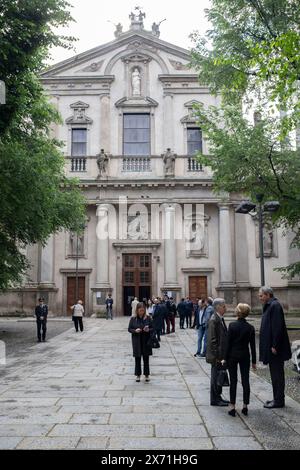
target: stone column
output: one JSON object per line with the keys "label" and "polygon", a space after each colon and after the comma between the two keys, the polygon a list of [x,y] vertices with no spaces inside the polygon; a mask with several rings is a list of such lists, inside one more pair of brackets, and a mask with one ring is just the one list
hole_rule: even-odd
{"label": "stone column", "polygon": [[51,235],[47,242],[46,246],[41,246],[40,251],[40,265],[39,280],[39,284],[45,286],[50,286],[50,287],[54,286],[54,237],[55,236]]}
{"label": "stone column", "polygon": [[171,94],[166,94],[164,97],[164,150],[168,148],[174,149],[173,127],[174,123],[173,107],[173,95]]}
{"label": "stone column", "polygon": [[165,251],[165,275],[164,288],[171,290],[174,287],[178,287],[177,274],[177,254],[176,250],[175,229],[175,207],[171,206],[165,206],[165,220],[164,233],[165,241],[164,239]]}
{"label": "stone column", "polygon": [[230,206],[226,204],[219,204],[219,249],[220,271],[219,284],[223,286],[229,285],[229,286],[234,284],[233,267],[233,262],[232,239],[233,231],[231,227],[230,214]]}
{"label": "stone column", "polygon": [[108,225],[108,219],[109,209],[107,205],[102,204],[97,207],[97,226],[96,235],[97,239],[96,258],[97,262],[96,273],[96,286],[107,288],[111,287],[110,286],[109,279],[109,248]]}
{"label": "stone column", "polygon": [[101,120],[100,125],[100,147],[104,149],[107,153],[111,151],[110,146],[110,99],[109,95],[102,95],[100,98],[100,116]]}
{"label": "stone column", "polygon": [[[112,291],[109,280],[109,244],[108,229],[109,209],[107,205],[102,204],[97,207],[96,218],[97,216],[96,237],[96,281],[95,286],[92,290],[93,294],[93,313],[99,316],[104,316],[106,312],[105,300],[108,294]],[[113,307],[115,312],[116,303]],[[115,303],[116,299],[114,299]]]}

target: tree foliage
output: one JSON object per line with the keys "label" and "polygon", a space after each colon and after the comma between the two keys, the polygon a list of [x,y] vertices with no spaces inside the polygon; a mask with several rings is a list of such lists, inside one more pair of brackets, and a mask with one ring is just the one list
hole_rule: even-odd
{"label": "tree foliage", "polygon": [[[194,108],[209,145],[209,155],[200,155],[200,161],[212,168],[216,191],[241,192],[254,200],[257,194],[264,193],[264,200],[279,200],[281,209],[274,215],[274,221],[295,234],[293,242],[294,246],[300,247],[300,153],[295,144],[295,132],[299,126],[300,108],[299,82],[300,78],[300,29],[300,6],[298,0],[212,0],[212,7],[206,13],[213,27],[203,38],[197,33],[192,34],[196,45],[192,52],[192,65],[198,69],[200,82],[209,86],[212,92],[221,96],[221,104],[220,108],[199,106]],[[300,273],[300,263],[294,263],[283,270],[292,276]],[[253,110],[258,112],[259,120],[253,121]]]}
{"label": "tree foliage", "polygon": [[44,94],[38,75],[45,66],[48,58],[48,51],[51,46],[71,47],[72,38],[62,37],[55,34],[54,27],[68,24],[71,19],[68,9],[70,5],[62,0],[2,0],[0,6],[0,78],[6,83],[6,104],[0,107],[0,198],[1,202],[0,221],[0,289],[4,289],[21,280],[29,264],[21,249],[26,245],[39,242],[45,243],[50,234],[64,228],[68,229],[81,226],[84,219],[85,203],[75,179],[66,179],[64,172],[65,161],[60,149],[61,143],[51,136],[51,124],[60,122],[60,116]]}

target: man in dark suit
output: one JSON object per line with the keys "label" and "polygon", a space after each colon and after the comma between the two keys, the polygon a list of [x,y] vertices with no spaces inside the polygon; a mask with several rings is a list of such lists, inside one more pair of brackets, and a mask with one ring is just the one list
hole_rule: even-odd
{"label": "man in dark suit", "polygon": [[225,359],[227,344],[227,328],[223,317],[226,311],[226,307],[224,299],[220,298],[216,298],[213,303],[214,311],[208,323],[207,345],[206,356],[206,361],[211,364],[211,377],[210,400],[210,404],[213,406],[228,406],[229,401],[223,399],[221,395],[222,393],[222,387],[217,384],[218,371],[223,368],[222,367],[221,361]]}
{"label": "man in dark suit", "polygon": [[192,317],[194,309],[194,305],[192,301],[189,297],[186,297],[186,324],[188,329],[188,327],[192,328]]}
{"label": "man in dark suit", "polygon": [[179,314],[180,322],[179,320],[180,328],[180,329],[184,329],[184,322],[186,315],[186,303],[184,298],[182,298],[180,302],[179,302],[177,306],[177,310]]}
{"label": "man in dark suit", "polygon": [[42,298],[39,298],[39,305],[35,307],[35,312],[37,327],[37,332],[38,342],[45,341],[46,341],[47,321],[48,311],[48,307],[44,302],[44,298],[40,297]]}
{"label": "man in dark suit", "polygon": [[278,300],[274,296],[272,288],[265,286],[259,290],[259,297],[260,301],[263,305],[263,313],[261,322],[259,351],[260,361],[264,364],[269,364],[271,378],[273,390],[273,400],[267,401],[264,405],[265,408],[281,408],[285,406],[285,396],[284,392],[285,388],[284,361],[291,359],[291,349],[282,307]]}
{"label": "man in dark suit", "polygon": [[152,315],[153,321],[153,329],[155,330],[158,340],[159,342],[160,340],[160,334],[161,336],[164,321],[165,315],[167,311],[165,305],[161,303],[161,299],[160,298],[156,298],[154,302],[155,304],[153,308],[153,317]]}

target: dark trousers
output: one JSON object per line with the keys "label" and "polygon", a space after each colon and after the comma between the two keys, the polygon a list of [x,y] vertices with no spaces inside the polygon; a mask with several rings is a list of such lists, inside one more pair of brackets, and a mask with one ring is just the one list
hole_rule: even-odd
{"label": "dark trousers", "polygon": [[186,317],[186,326],[187,328],[192,326],[192,312],[188,312],[190,313],[186,314],[185,319]]}
{"label": "dark trousers", "polygon": [[74,317],[74,325],[77,332],[78,330],[78,325],[79,325],[81,333],[83,330],[83,322],[82,317],[78,317],[74,316],[73,319]]}
{"label": "dark trousers", "polygon": [[166,330],[166,320],[167,322],[166,318],[163,318],[162,327],[161,333],[164,334],[165,334]]}
{"label": "dark trousers", "polygon": [[222,391],[222,387],[218,386],[217,383],[217,375],[219,368],[217,365],[212,364],[211,371],[211,375],[210,400],[211,404],[215,404],[221,400],[223,398],[221,397]]}
{"label": "dark trousers", "polygon": [[250,385],[249,381],[250,365],[250,357],[245,358],[240,360],[228,359],[228,370],[230,378],[230,403],[235,405],[236,401],[237,383],[238,379],[237,375],[238,365],[239,365],[241,377],[241,381],[243,389],[243,403],[248,406],[250,398]]}
{"label": "dark trousers", "polygon": [[37,334],[38,340],[42,340],[41,339],[45,340],[46,336],[47,326],[47,321],[45,320],[41,320],[37,319]]}
{"label": "dark trousers", "polygon": [[173,314],[172,316],[167,318],[167,332],[169,335],[170,331],[170,324],[172,327],[172,333],[176,332],[175,331],[175,317]]}
{"label": "dark trousers", "polygon": [[284,365],[284,361],[276,356],[274,355],[269,362],[269,366],[272,384],[274,401],[278,404],[284,404],[285,398],[285,384]]}
{"label": "dark trousers", "polygon": [[180,319],[179,323],[180,325],[180,329],[183,329],[184,328],[184,324],[185,316],[184,314],[180,314]]}
{"label": "dark trousers", "polygon": [[149,356],[147,356],[143,355],[142,357],[135,357],[135,375],[137,376],[141,376],[142,374],[141,360],[142,358],[143,357],[144,373],[145,376],[149,376],[150,375],[149,360]]}
{"label": "dark trousers", "polygon": [[158,341],[160,341],[161,329],[156,329],[156,331],[155,329]]}

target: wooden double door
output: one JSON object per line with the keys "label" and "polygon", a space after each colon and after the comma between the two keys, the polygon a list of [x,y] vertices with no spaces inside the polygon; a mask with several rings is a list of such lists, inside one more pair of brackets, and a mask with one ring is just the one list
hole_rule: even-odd
{"label": "wooden double door", "polygon": [[72,310],[71,312],[70,306],[74,305],[76,301],[80,299],[83,303],[83,307],[85,308],[85,277],[79,277],[78,280],[78,297],[76,300],[76,277],[71,276],[73,277],[67,277],[67,313],[68,315],[72,315]]}
{"label": "wooden double door", "polygon": [[196,301],[196,298],[207,298],[207,276],[190,276],[189,279],[189,297],[190,297],[192,301]]}
{"label": "wooden double door", "polygon": [[124,315],[131,316],[131,303],[135,296],[140,301],[144,301],[142,300],[151,298],[152,292],[152,255],[148,253],[146,254],[123,254],[122,264],[123,266],[122,273],[123,295],[123,309]]}

